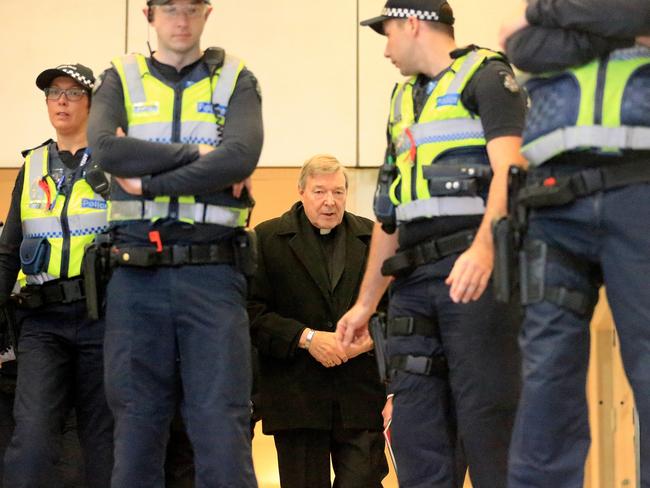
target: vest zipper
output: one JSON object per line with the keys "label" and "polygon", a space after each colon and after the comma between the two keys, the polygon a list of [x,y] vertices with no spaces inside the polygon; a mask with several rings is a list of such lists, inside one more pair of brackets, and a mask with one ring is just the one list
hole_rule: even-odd
{"label": "vest zipper", "polygon": [[61,263],[60,278],[68,278],[68,272],[70,257],[70,246],[71,242],[70,230],[67,213],[68,209],[68,205],[73,192],[76,181],[73,180],[69,194],[65,194],[65,200],[61,214],[61,224],[63,235],[63,239],[61,259]]}
{"label": "vest zipper", "polygon": [[[181,84],[177,83],[174,87],[174,101],[172,127],[172,143],[177,143],[181,142],[181,125],[182,103],[182,98],[183,90]],[[178,218],[179,212],[178,197],[170,197],[169,208],[169,217],[174,219]]]}
{"label": "vest zipper", "polygon": [[604,98],[605,86],[609,56],[600,59],[597,76],[597,81],[594,105],[594,125],[602,125]]}

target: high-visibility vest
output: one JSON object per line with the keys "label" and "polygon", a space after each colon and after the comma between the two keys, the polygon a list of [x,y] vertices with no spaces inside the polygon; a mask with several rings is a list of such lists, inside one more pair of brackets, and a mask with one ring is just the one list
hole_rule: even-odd
{"label": "high-visibility vest", "polygon": [[605,58],[594,60],[585,65],[533,78],[526,83],[531,101],[531,107],[526,124],[522,152],[532,166],[538,166],[566,152],[587,150],[607,154],[615,154],[622,150],[650,150],[650,48],[638,46],[614,51]]}
{"label": "high-visibility vest", "polygon": [[[230,99],[234,91],[238,77],[244,67],[243,61],[227,54],[223,64],[211,77],[205,63],[200,63],[185,81],[184,86],[176,89],[157,77],[149,68],[146,58],[140,54],[132,54],[114,59],[112,63],[121,80],[128,123],[128,136],[144,140],[162,143],[205,144],[217,147],[221,142]],[[234,227],[245,226],[250,209],[232,197],[227,205],[217,205],[206,202],[203,197],[187,196],[174,197],[158,196],[153,201],[127,194],[117,185],[112,185],[109,207],[109,221],[113,223],[132,220],[155,220],[161,218],[171,218],[190,223],[208,223]]]}
{"label": "high-visibility vest", "polygon": [[57,278],[72,278],[80,275],[82,259],[86,245],[91,243],[97,234],[107,230],[106,201],[93,190],[83,177],[76,178],[69,195],[57,194],[57,185],[49,173],[49,147],[45,145],[30,151],[25,158],[23,189],[21,197],[21,216],[23,240],[41,240],[49,249],[40,273],[27,275],[22,284],[40,284]]}
{"label": "high-visibility vest", "polygon": [[485,148],[486,142],[480,117],[470,112],[462,103],[461,94],[475,73],[487,59],[502,58],[501,54],[485,49],[474,49],[454,61],[450,68],[441,76],[416,121],[413,95],[414,77],[399,85],[393,93],[389,123],[389,132],[395,152],[396,176],[390,187],[390,198],[396,209],[397,223],[424,218],[449,215],[475,215],[485,213],[484,199],[477,195],[454,196],[445,191],[445,196],[438,196],[432,191],[426,168],[434,165],[447,155],[459,150],[468,150],[479,156],[471,158],[480,165],[489,165]]}

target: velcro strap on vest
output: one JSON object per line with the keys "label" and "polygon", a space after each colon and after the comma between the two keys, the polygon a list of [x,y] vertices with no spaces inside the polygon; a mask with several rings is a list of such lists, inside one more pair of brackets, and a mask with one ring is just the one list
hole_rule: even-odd
{"label": "velcro strap on vest", "polygon": [[397,276],[411,271],[419,266],[426,264],[435,262],[443,258],[466,250],[471,244],[476,234],[476,229],[458,232],[438,239],[432,239],[416,245],[404,251],[398,253],[394,256],[384,261],[381,270],[382,275],[387,276]]}
{"label": "velcro strap on vest", "polygon": [[414,317],[395,317],[387,320],[387,337],[402,336],[409,336],[413,335],[429,337],[439,337],[439,330],[438,323],[434,320],[428,318]]}
{"label": "velcro strap on vest", "polygon": [[41,285],[28,285],[22,288],[19,294],[16,295],[16,302],[20,308],[34,309],[47,305],[62,303],[69,303],[85,299],[84,281],[81,277],[68,280],[59,280],[45,283]]}
{"label": "velcro strap on vest", "polygon": [[112,201],[109,214],[109,221],[142,220],[152,220],[156,218],[168,218],[189,219],[196,223],[215,224],[236,228],[245,224],[249,208],[236,208],[200,203],[178,203],[178,213],[173,215],[170,212],[170,203],[164,202],[130,200],[132,201]]}
{"label": "velcro strap on vest", "polygon": [[612,166],[588,169],[576,172],[567,177],[558,176],[528,185],[519,192],[518,201],[526,207],[535,208],[564,205],[573,202],[578,198],[585,197],[600,191],[605,191],[634,184],[650,182],[650,161],[635,161],[635,162]]}
{"label": "velcro strap on vest", "polygon": [[448,366],[446,358],[442,355],[437,355],[430,357],[424,356],[402,355],[396,355],[391,357],[389,365],[391,371],[399,370],[409,373],[430,376],[434,375],[443,377],[447,375],[448,371]]}
{"label": "velcro strap on vest", "polygon": [[206,245],[199,244],[191,245],[178,245],[164,246],[159,253],[156,248],[143,246],[131,247],[112,246],[111,251],[111,262],[116,266],[149,267],[176,266],[210,264],[235,264],[235,256],[233,247],[230,241]]}
{"label": "velcro strap on vest", "polygon": [[485,210],[485,204],[482,198],[475,196],[440,196],[422,200],[418,200],[400,205],[396,209],[396,217],[398,222],[409,222],[421,218],[429,218],[443,216],[478,215],[484,214]]}

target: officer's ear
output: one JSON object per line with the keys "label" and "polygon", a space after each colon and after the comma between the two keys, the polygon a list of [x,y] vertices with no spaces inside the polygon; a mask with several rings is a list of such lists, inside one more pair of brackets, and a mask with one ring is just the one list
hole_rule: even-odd
{"label": "officer's ear", "polygon": [[150,23],[152,22],[154,17],[153,10],[151,7],[144,7],[142,11],[146,18],[149,24]]}

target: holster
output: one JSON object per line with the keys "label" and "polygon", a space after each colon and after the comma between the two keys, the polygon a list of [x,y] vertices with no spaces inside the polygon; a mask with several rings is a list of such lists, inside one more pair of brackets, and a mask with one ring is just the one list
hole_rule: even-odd
{"label": "holster", "polygon": [[87,313],[89,318],[93,320],[97,320],[103,315],[105,304],[107,284],[110,278],[111,270],[111,261],[110,254],[111,242],[108,234],[102,234],[97,236],[96,240],[91,244],[86,247],[82,264],[82,270],[84,277],[84,285]]}
{"label": "holster", "polygon": [[379,312],[372,315],[369,325],[369,330],[374,343],[374,348],[380,380],[384,383],[388,381],[388,365],[387,342],[387,337],[386,333],[387,325],[386,314],[382,312]]}
{"label": "holster", "polygon": [[0,307],[0,353],[4,353],[13,347],[16,352],[19,333],[15,316],[14,305],[12,301],[9,301]]}
{"label": "holster", "polygon": [[509,167],[508,184],[508,215],[492,222],[493,241],[495,250],[494,259],[493,280],[496,300],[507,304],[517,292],[520,274],[518,254],[521,247],[527,224],[527,208],[520,204],[519,196],[526,179],[526,171],[522,168],[514,165]]}
{"label": "holster", "polygon": [[248,278],[251,278],[255,273],[257,269],[257,237],[254,230],[245,230],[243,229],[234,236],[232,241],[234,254],[235,264],[238,270]]}

